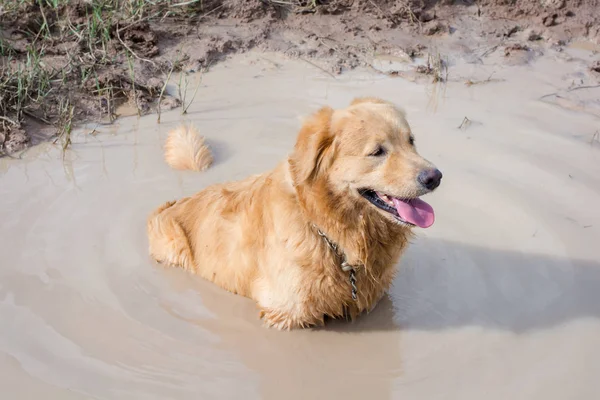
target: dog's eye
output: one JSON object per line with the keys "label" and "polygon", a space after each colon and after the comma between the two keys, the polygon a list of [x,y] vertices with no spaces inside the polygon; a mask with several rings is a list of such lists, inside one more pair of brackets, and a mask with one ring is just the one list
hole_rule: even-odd
{"label": "dog's eye", "polygon": [[409,138],[409,142],[411,146],[415,146],[414,145],[415,140],[413,136],[411,135]]}
{"label": "dog's eye", "polygon": [[385,155],[386,153],[385,149],[381,146],[378,146],[375,151],[374,151],[369,155],[375,157],[379,157]]}

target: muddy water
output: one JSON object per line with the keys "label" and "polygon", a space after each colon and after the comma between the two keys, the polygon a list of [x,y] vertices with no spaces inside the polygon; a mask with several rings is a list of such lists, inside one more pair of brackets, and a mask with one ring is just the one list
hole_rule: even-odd
{"label": "muddy water", "polygon": [[[194,399],[219,398],[278,399],[331,398],[358,399],[411,398],[438,399],[589,399],[598,397],[600,365],[600,142],[591,142],[600,121],[586,109],[594,106],[594,99],[584,101],[584,93],[564,91],[583,70],[580,63],[559,55],[538,60],[535,67],[456,64],[451,82],[445,90],[359,70],[335,79],[307,63],[287,61],[269,54],[249,54],[216,67],[203,82],[187,116],[169,111],[157,126],[155,116],[119,119],[113,126],[82,129],[75,135],[73,149],[63,156],[49,144],[32,149],[19,160],[0,160],[0,254],[0,385],[3,399]],[[196,192],[211,183],[240,178],[273,167],[292,148],[302,116],[324,104],[342,108],[356,95],[376,94],[405,106],[421,152],[445,172],[443,186],[428,199],[437,211],[437,224],[420,234],[404,258],[394,286],[373,313],[352,324],[334,323],[323,329],[283,333],[261,328],[253,302],[230,294],[181,271],[155,265],[147,256],[145,216],[160,203]],[[161,159],[161,145],[168,130],[184,119],[196,122],[215,152],[216,164],[204,174],[170,171]],[[567,109],[540,96],[557,91],[587,107]],[[493,72],[498,81],[467,87],[463,80],[485,79]]]}

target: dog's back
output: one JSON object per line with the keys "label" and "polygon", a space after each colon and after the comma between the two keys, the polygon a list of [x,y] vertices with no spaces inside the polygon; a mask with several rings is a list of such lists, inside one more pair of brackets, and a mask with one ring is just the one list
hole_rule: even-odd
{"label": "dog's back", "polygon": [[269,173],[250,177],[240,181],[214,185],[206,188],[195,195],[162,205],[148,218],[147,226],[151,256],[157,261],[174,266],[180,266],[205,278],[232,292],[253,298],[253,284],[258,278],[260,266],[271,265],[265,258],[278,257],[283,261],[285,254],[278,254],[274,249],[279,246],[271,246],[269,242],[277,239],[274,233],[278,229],[275,225],[285,224],[294,219],[285,203],[291,199],[291,194],[287,200],[281,197],[281,188],[273,189],[273,185],[281,185],[280,175],[277,170]]}

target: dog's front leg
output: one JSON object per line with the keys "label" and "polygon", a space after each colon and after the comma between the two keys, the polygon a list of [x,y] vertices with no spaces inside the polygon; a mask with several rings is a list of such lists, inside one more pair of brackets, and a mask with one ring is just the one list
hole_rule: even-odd
{"label": "dog's front leg", "polygon": [[285,311],[263,308],[261,306],[260,317],[266,327],[282,330],[289,330],[324,325],[324,315],[315,316],[310,313],[299,313],[293,314]]}

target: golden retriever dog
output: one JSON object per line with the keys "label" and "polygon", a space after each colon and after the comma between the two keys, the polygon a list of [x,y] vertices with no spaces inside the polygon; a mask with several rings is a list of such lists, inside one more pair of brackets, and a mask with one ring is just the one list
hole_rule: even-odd
{"label": "golden retriever dog", "polygon": [[[442,173],[417,153],[414,137],[402,111],[391,103],[375,98],[357,98],[346,108],[337,111],[325,106],[306,120],[301,128],[293,152],[273,170],[240,181],[213,185],[192,196],[163,204],[148,218],[149,251],[155,260],[193,272],[231,292],[256,300],[265,325],[281,329],[303,328],[323,324],[325,318],[352,318],[374,307],[392,283],[400,256],[406,248],[414,227],[428,228],[434,221],[434,212],[431,206],[419,198],[440,186]],[[173,159],[195,156],[191,149],[172,147],[194,142],[178,140],[172,143],[169,156],[174,164],[192,165],[194,160],[175,163]]]}

